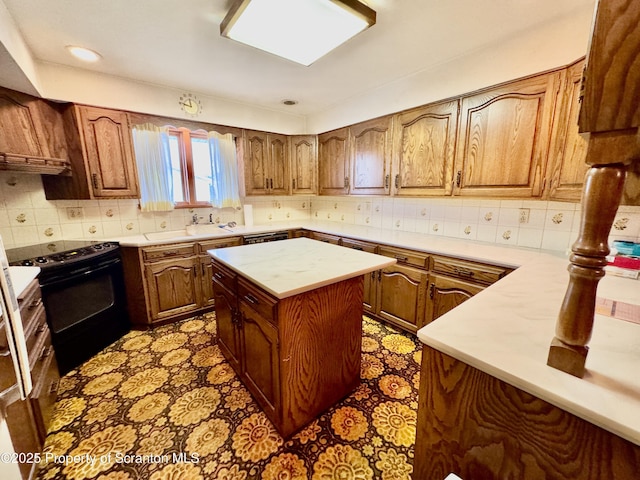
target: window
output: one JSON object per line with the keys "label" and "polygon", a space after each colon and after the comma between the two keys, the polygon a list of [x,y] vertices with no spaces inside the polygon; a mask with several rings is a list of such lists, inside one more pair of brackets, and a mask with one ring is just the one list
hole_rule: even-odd
{"label": "window", "polygon": [[151,124],[135,125],[132,131],[141,189],[141,210],[146,211],[164,211],[182,207],[193,207],[240,208],[236,144],[232,135],[201,130],[191,131],[185,128],[176,128],[171,126],[157,127]]}
{"label": "window", "polygon": [[182,128],[180,129],[168,128],[173,186],[173,197],[176,207],[199,206],[209,206],[212,196],[212,170],[207,133],[203,131],[191,131]]}

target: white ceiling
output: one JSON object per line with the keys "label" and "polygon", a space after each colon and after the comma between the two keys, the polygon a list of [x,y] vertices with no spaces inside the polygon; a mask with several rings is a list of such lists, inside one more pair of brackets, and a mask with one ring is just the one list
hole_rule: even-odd
{"label": "white ceiling", "polygon": [[[594,0],[367,0],[367,4],[377,12],[377,24],[310,66],[305,67],[234,42],[219,35],[219,25],[233,0],[107,0],[0,0],[6,7],[36,62],[52,63],[91,70],[151,84],[176,88],[272,109],[311,115],[420,71],[432,69],[451,60],[478,50],[506,43],[529,31],[593,7]],[[86,46],[99,52],[104,58],[97,64],[83,64],[70,56],[64,46],[70,44]],[[299,105],[287,108],[280,103],[285,99],[296,99]]]}

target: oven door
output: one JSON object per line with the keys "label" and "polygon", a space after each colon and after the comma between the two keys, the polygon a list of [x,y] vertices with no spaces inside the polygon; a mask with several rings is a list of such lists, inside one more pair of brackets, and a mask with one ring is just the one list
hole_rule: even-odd
{"label": "oven door", "polygon": [[121,260],[119,256],[66,269],[53,276],[45,277],[40,280],[43,300],[61,375],[66,373],[91,357],[129,331],[130,325],[127,313]]}

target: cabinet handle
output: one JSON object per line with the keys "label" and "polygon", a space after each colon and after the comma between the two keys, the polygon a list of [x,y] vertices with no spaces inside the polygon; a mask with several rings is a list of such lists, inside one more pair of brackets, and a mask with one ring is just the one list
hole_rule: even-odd
{"label": "cabinet handle", "polygon": [[345,176],[344,181],[344,188],[349,188],[349,177],[347,176]]}
{"label": "cabinet handle", "polygon": [[195,278],[197,278],[197,268],[195,265],[192,270],[193,270],[194,279]]}
{"label": "cabinet handle", "polygon": [[268,191],[269,187],[269,179],[267,179],[269,178],[265,179],[265,189],[267,189]]}
{"label": "cabinet handle", "polygon": [[206,265],[202,264],[201,265],[202,276],[205,277],[206,275],[205,270],[205,266]]}
{"label": "cabinet handle", "polygon": [[461,170],[459,170],[456,175],[456,186],[459,187],[460,187],[461,183]]}
{"label": "cabinet handle", "polygon": [[352,246],[351,248],[355,250],[363,251],[363,247],[357,246]]}
{"label": "cabinet handle", "polygon": [[389,186],[390,176],[388,173],[385,177],[385,185],[384,183],[385,188],[388,188]]}
{"label": "cabinet handle", "polygon": [[257,298],[250,294],[248,294],[244,296],[244,299],[248,301],[250,303],[255,305],[260,303],[259,302]]}
{"label": "cabinet handle", "polygon": [[378,280],[380,283],[381,279],[382,270],[378,270]]}
{"label": "cabinet handle", "polygon": [[273,189],[273,180],[271,177],[270,182],[270,188]]}
{"label": "cabinet handle", "polygon": [[463,268],[458,267],[454,267],[454,271],[457,275],[469,277],[473,277],[474,276],[474,272],[471,270]]}
{"label": "cabinet handle", "polygon": [[403,262],[408,262],[408,257],[399,255],[395,255],[396,260]]}
{"label": "cabinet handle", "polygon": [[92,178],[93,184],[94,189],[98,189],[98,181],[97,174],[93,173],[95,174],[92,174]]}
{"label": "cabinet handle", "polygon": [[395,179],[395,188],[398,189],[400,188],[400,174],[396,174]]}
{"label": "cabinet handle", "polygon": [[292,187],[294,191],[296,188],[296,180],[294,177],[292,180]]}
{"label": "cabinet handle", "polygon": [[50,385],[48,391],[49,389],[48,394],[49,396],[54,395],[57,393],[59,382],[57,379],[56,381],[52,381]]}
{"label": "cabinet handle", "polygon": [[370,275],[371,277],[371,281],[375,281],[376,273],[375,271],[372,271]]}
{"label": "cabinet handle", "polygon": [[38,298],[38,299],[33,301],[29,306],[28,309],[31,310],[39,307],[42,303],[42,298]]}
{"label": "cabinet handle", "polygon": [[162,252],[162,255],[166,257],[169,256],[173,256],[179,254],[179,252],[175,251],[164,251],[166,252]]}
{"label": "cabinet handle", "polygon": [[37,336],[41,334],[45,331],[47,327],[46,324],[42,324],[36,329],[35,334]]}
{"label": "cabinet handle", "polygon": [[222,276],[219,272],[215,272],[217,273],[214,273],[214,277],[219,280],[222,280],[223,278],[223,274]]}
{"label": "cabinet handle", "polygon": [[430,285],[429,294],[430,299],[433,299],[435,295],[435,283],[431,283]]}

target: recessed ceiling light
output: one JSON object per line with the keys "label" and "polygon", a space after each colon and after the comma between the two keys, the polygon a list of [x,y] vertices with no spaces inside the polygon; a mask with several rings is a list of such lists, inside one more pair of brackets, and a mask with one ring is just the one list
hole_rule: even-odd
{"label": "recessed ceiling light", "polygon": [[301,64],[307,66],[376,22],[376,12],[357,0],[235,0],[220,26],[221,35]]}
{"label": "recessed ceiling light", "polygon": [[83,47],[68,45],[66,47],[72,55],[81,60],[89,62],[94,62],[98,61],[101,57],[101,55],[94,51]]}

